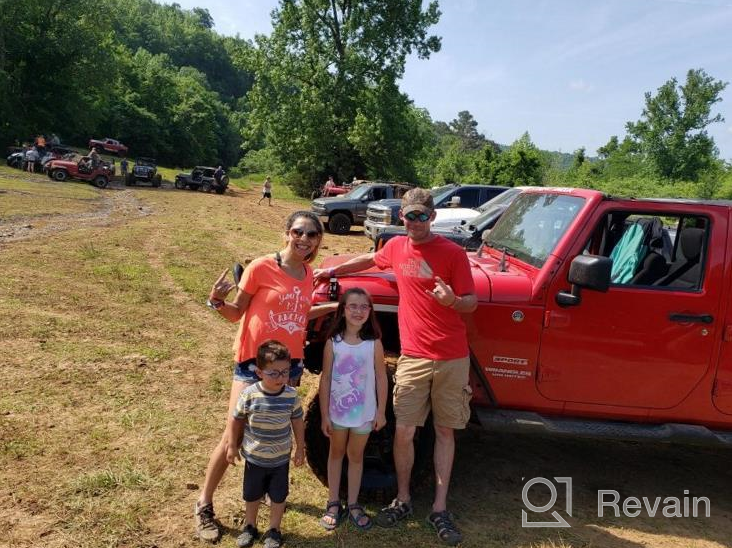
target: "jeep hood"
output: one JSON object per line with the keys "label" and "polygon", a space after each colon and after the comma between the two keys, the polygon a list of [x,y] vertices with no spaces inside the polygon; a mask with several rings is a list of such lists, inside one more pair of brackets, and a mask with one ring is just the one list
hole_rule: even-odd
{"label": "jeep hood", "polygon": [[313,200],[312,204],[315,206],[319,206],[325,208],[343,205],[353,204],[361,201],[359,200],[345,199],[335,196],[337,197],[330,197],[320,198]]}

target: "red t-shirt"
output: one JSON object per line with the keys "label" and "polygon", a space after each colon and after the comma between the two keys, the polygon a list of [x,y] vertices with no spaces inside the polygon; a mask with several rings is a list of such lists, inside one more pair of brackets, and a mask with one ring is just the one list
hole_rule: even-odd
{"label": "red t-shirt", "polygon": [[409,237],[403,236],[392,238],[374,257],[376,265],[381,269],[390,268],[394,271],[399,291],[399,307],[398,318],[402,354],[436,360],[451,360],[465,357],[469,354],[465,324],[461,315],[453,309],[442,305],[433,297],[425,293],[425,289],[431,291],[435,288],[435,276],[439,277],[452,288],[457,296],[475,293],[475,288],[466,253],[461,247],[441,236],[435,235],[429,242],[415,245]]}
{"label": "red t-shirt", "polygon": [[312,268],[305,263],[305,275],[302,281],[290,276],[281,269],[273,257],[262,257],[251,262],[245,270],[238,287],[252,296],[248,307],[241,321],[234,344],[235,360],[240,362],[255,358],[258,346],[267,339],[275,339],[287,347],[293,359],[302,359],[307,323],[307,316],[310,309],[313,284]]}

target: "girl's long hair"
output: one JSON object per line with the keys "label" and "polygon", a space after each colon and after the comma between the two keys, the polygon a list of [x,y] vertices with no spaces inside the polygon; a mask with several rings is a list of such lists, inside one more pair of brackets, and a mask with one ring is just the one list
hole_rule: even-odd
{"label": "girl's long hair", "polygon": [[362,340],[375,340],[381,338],[381,331],[380,326],[376,318],[372,299],[367,291],[358,287],[354,287],[348,289],[341,295],[336,313],[335,318],[328,332],[328,338],[334,338],[342,339],[346,329],[345,306],[350,295],[358,295],[366,297],[371,306],[368,319],[362,326],[358,334]]}

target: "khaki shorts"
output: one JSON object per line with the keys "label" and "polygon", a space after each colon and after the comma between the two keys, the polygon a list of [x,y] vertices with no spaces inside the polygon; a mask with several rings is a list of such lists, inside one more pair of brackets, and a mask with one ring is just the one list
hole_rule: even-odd
{"label": "khaki shorts", "polygon": [[470,417],[470,402],[472,391],[469,385],[469,357],[444,361],[438,361],[401,355],[397,363],[393,400],[395,416],[398,424],[410,426],[423,426],[431,409],[434,425],[455,429],[464,429]]}

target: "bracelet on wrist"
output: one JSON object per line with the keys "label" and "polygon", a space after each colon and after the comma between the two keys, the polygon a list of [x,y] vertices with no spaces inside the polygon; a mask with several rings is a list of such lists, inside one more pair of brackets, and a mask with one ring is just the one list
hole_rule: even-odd
{"label": "bracelet on wrist", "polygon": [[210,308],[217,311],[221,309],[225,305],[225,301],[221,300],[213,299],[209,298],[206,302],[206,305]]}

